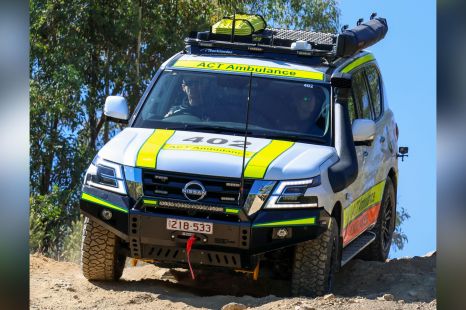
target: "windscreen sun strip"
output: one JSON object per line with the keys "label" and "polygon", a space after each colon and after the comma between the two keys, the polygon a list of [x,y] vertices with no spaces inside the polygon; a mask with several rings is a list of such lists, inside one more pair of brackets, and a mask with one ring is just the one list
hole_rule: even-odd
{"label": "windscreen sun strip", "polygon": [[255,75],[265,75],[283,77],[314,80],[323,81],[325,76],[324,73],[316,71],[310,71],[277,67],[262,66],[245,64],[216,62],[210,61],[195,60],[179,59],[173,66],[173,68],[184,68],[204,70],[215,71],[237,72],[242,73],[251,73]]}

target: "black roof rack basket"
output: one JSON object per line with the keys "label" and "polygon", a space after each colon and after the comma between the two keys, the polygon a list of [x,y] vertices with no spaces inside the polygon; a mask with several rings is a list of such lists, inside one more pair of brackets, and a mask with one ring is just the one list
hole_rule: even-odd
{"label": "black roof rack basket", "polygon": [[[343,28],[342,33],[338,34],[315,32],[310,31],[267,28],[263,30],[254,32],[250,35],[235,36],[233,28],[231,34],[215,34],[211,31],[197,32],[192,32],[185,41],[188,45],[192,45],[202,47],[215,47],[232,50],[243,50],[254,52],[270,52],[291,54],[303,56],[318,56],[336,58],[345,57],[349,57],[370,46],[375,44],[384,38],[388,30],[387,20],[379,17],[375,18],[375,12],[369,21],[365,22],[359,20],[356,27],[352,29]],[[291,46],[295,41],[305,41],[310,44],[311,50],[300,50],[292,49]]]}

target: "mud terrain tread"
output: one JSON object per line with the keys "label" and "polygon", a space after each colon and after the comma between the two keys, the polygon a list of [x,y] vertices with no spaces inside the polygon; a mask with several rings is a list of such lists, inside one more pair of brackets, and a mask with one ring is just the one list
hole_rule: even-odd
{"label": "mud terrain tread", "polygon": [[292,273],[291,292],[293,296],[322,296],[330,290],[328,282],[331,265],[332,243],[334,236],[338,236],[338,228],[335,219],[331,218],[329,224],[328,228],[319,238],[302,243],[296,246],[295,251],[293,269]]}
{"label": "mud terrain tread", "polygon": [[118,280],[122,274],[124,266],[118,263],[117,254],[118,237],[114,234],[102,226],[85,216],[84,222],[82,243],[81,250],[81,266],[84,277],[90,280]]}

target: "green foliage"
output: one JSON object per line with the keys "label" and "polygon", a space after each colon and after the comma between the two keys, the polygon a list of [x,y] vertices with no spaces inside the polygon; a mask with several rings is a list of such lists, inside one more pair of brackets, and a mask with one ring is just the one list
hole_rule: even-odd
{"label": "green foliage", "polygon": [[54,186],[51,193],[44,195],[32,195],[30,198],[31,213],[30,211],[30,239],[29,244],[31,252],[40,252],[53,257],[58,258],[62,242],[62,235],[66,232],[67,228],[66,219],[67,215],[62,207],[61,203],[65,198],[66,192],[60,191],[57,186]]}
{"label": "green foliage", "polygon": [[83,217],[81,216],[72,222],[68,230],[63,242],[63,258],[67,261],[79,263],[80,259],[80,250],[82,237],[83,225]]}
{"label": "green foliage", "polygon": [[404,246],[408,241],[408,240],[407,236],[402,229],[402,224],[411,217],[403,206],[401,210],[397,210],[397,212],[395,228],[392,241],[395,248],[395,250],[401,250],[405,247]]}
{"label": "green foliage", "polygon": [[339,21],[340,13],[337,0],[293,0],[289,1],[281,0],[270,0],[266,1],[251,1],[251,12],[257,12],[263,15],[267,21],[270,21],[270,26],[277,28],[286,28],[299,29],[323,32],[336,33],[339,29]]}

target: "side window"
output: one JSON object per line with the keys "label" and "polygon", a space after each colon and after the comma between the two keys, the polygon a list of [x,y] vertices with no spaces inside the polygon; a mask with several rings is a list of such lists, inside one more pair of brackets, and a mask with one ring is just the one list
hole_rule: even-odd
{"label": "side window", "polygon": [[357,111],[355,105],[354,100],[352,95],[350,95],[348,99],[348,110],[350,119],[350,123],[352,124],[354,119],[358,118],[357,117]]}
{"label": "side window", "polygon": [[366,74],[369,86],[370,93],[371,97],[371,100],[373,107],[375,115],[375,119],[377,119],[381,116],[382,110],[381,93],[380,80],[380,76],[378,71],[375,66],[371,66],[366,69]]}
{"label": "side window", "polygon": [[369,92],[367,88],[365,80],[364,71],[360,70],[362,71],[356,72],[353,76],[352,84],[354,99],[356,104],[359,108],[360,113],[360,117],[367,119],[373,119],[372,111],[370,104]]}

